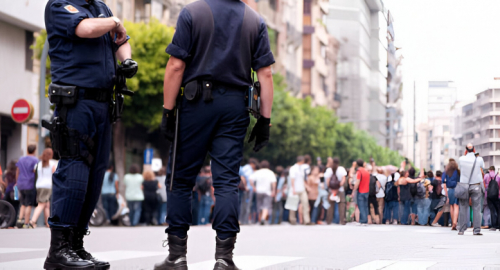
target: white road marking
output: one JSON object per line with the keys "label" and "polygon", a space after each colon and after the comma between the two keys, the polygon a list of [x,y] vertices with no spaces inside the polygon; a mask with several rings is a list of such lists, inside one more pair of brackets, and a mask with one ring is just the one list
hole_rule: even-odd
{"label": "white road marking", "polygon": [[425,270],[430,267],[436,264],[438,262],[424,261],[404,261],[382,260],[378,260],[370,262],[348,269],[351,270],[377,270],[381,269],[388,270],[398,270],[402,269],[409,270]]}
{"label": "white road marking", "polygon": [[[294,261],[303,259],[299,257],[274,257],[268,256],[270,257],[264,256],[235,256],[234,259],[236,265],[240,268],[247,270],[256,270],[261,268]],[[189,270],[200,270],[213,269],[216,260],[209,260],[211,261],[206,261],[193,264],[189,264]]]}
{"label": "white road marking", "polygon": [[45,249],[41,249],[23,248],[0,248],[0,254],[9,253],[29,252],[34,251],[38,251],[43,250]]}
{"label": "white road marking", "polygon": [[[165,255],[165,252],[155,252],[133,251],[120,251],[116,250],[118,251],[98,252],[92,254],[97,258],[101,260],[108,261],[116,261],[128,259],[134,259],[148,257]],[[38,269],[42,268],[45,258],[35,258],[37,259],[20,260],[0,263],[0,270],[27,270]]]}

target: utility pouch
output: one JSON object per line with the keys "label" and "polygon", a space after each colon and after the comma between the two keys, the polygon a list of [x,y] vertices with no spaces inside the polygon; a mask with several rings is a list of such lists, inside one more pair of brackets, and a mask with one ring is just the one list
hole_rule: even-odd
{"label": "utility pouch", "polygon": [[60,85],[53,83],[52,82],[49,86],[49,90],[48,91],[49,95],[49,99],[51,103],[56,105],[63,106],[71,106],[75,104],[76,104],[78,98],[77,87],[78,86],[68,86]]}
{"label": "utility pouch", "polygon": [[248,94],[246,98],[247,104],[247,108],[249,112],[253,116],[257,119],[260,118],[260,84],[257,80],[253,85],[249,87]]}
{"label": "utility pouch", "polygon": [[197,79],[186,84],[184,88],[184,95],[188,101],[192,101],[197,99],[199,97],[200,93],[199,85]]}
{"label": "utility pouch", "polygon": [[207,102],[211,101],[213,100],[212,93],[213,83],[210,81],[202,81],[202,85],[204,101]]}

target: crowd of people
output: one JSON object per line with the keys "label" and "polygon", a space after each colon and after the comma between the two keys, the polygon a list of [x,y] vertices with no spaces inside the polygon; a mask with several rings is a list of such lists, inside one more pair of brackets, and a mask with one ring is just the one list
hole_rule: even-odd
{"label": "crowd of people", "polygon": [[[361,159],[352,162],[349,168],[342,167],[340,158],[328,158],[325,165],[319,157],[314,165],[309,155],[298,156],[294,165],[286,167],[276,166],[273,171],[268,161],[251,158],[240,169],[239,198],[239,223],[243,225],[252,224],[278,224],[285,222],[308,225],[337,223],[343,225],[350,222],[362,226],[369,224],[417,225],[450,227],[462,234],[468,226],[474,225],[474,233],[480,235],[480,228],[500,229],[500,176],[493,165],[486,169],[482,158],[470,146],[459,160],[451,159],[443,170],[427,171],[423,168],[418,171],[405,161],[399,166],[377,166],[372,158],[367,162]],[[147,169],[142,172],[139,165],[132,164],[123,179],[125,190],[123,199],[120,194],[119,178],[110,164],[103,180],[101,200],[109,224],[117,225],[120,200],[126,203],[131,226],[144,225],[165,225],[167,194],[165,184],[166,169],[162,168],[157,172]],[[28,155],[9,163],[0,183],[2,198],[12,204],[16,210],[19,228],[35,228],[40,215],[44,213],[46,227],[50,209],[52,177],[57,165],[51,149],[45,149],[39,158],[35,157],[36,145],[29,145]],[[202,167],[192,194],[193,225],[210,224],[215,201],[210,164]],[[459,199],[457,195],[460,183],[468,183],[466,190],[467,199]]]}

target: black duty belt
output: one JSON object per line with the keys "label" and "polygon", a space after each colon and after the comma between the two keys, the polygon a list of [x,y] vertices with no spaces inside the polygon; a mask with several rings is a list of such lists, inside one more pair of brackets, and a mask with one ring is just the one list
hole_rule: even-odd
{"label": "black duty belt", "polygon": [[248,86],[236,86],[228,84],[206,80],[194,80],[189,82],[184,85],[184,95],[187,100],[195,100],[199,98],[199,97],[203,97],[204,101],[207,102],[211,101],[213,99],[212,94],[212,90],[215,88],[224,88],[228,90],[242,91],[244,94],[248,90]]}
{"label": "black duty belt", "polygon": [[110,101],[112,91],[108,89],[88,88],[80,88],[79,94],[80,94],[83,99],[92,100],[99,102],[106,102]]}

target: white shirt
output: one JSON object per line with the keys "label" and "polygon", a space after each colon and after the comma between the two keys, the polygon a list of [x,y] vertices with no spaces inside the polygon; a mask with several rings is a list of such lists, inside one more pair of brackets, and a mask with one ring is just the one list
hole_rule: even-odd
{"label": "white shirt", "polygon": [[[305,186],[304,182],[305,178],[305,173],[304,169],[305,169],[304,165],[300,165],[296,164],[290,168],[289,175],[290,179],[294,179],[294,184],[295,192],[297,193],[304,192],[305,190]],[[290,189],[290,192],[294,191]]]}
{"label": "white shirt", "polygon": [[[343,177],[347,175],[347,172],[345,168],[341,166],[340,165],[337,169],[336,174],[338,181],[341,182]],[[328,185],[330,181],[332,176],[333,176],[333,172],[332,168],[327,168],[327,169],[324,174],[325,180],[327,184]],[[339,189],[339,192],[344,192],[344,188],[342,185]]]}
{"label": "white shirt", "polygon": [[276,183],[277,181],[275,174],[270,170],[266,168],[267,169],[261,169],[257,171],[250,176],[250,181],[256,182],[255,183],[256,189],[256,193],[259,194],[266,194],[270,196],[272,195],[272,183]]}
{"label": "white shirt", "polygon": [[[481,171],[481,167],[485,167],[483,157],[477,157],[475,167],[473,172],[472,172],[472,167],[476,158],[474,153],[468,153],[467,155],[460,157],[458,163],[460,171],[461,171],[460,180],[461,183],[467,183],[472,184],[483,183],[483,179]],[[471,171],[473,174],[471,177]],[[470,182],[468,181],[470,177]]]}
{"label": "white shirt", "polygon": [[37,175],[36,184],[36,188],[52,189],[52,179],[53,169],[54,165],[53,162],[49,161],[49,166],[47,167],[43,167],[42,165],[42,161],[41,161],[35,166],[37,169]]}
{"label": "white shirt", "polygon": [[385,196],[385,187],[388,179],[389,178],[382,174],[375,174],[375,176],[380,184],[381,186],[381,187],[376,195],[376,198],[384,198]]}

